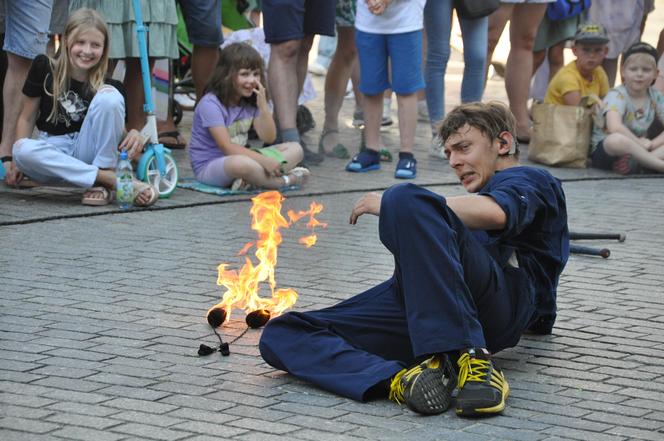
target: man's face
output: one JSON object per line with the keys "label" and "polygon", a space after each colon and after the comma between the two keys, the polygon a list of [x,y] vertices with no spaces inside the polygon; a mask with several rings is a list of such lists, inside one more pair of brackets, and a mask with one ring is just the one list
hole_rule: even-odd
{"label": "man's face", "polygon": [[584,72],[590,72],[601,65],[608,51],[608,46],[605,44],[593,44],[578,42],[573,47],[573,52],[577,58],[577,67]]}
{"label": "man's face", "polygon": [[495,174],[500,153],[505,153],[509,151],[509,145],[501,144],[499,139],[491,140],[478,129],[467,124],[449,136],[444,145],[444,153],[448,159],[450,165],[454,170],[461,183],[468,192],[473,193],[478,192]]}

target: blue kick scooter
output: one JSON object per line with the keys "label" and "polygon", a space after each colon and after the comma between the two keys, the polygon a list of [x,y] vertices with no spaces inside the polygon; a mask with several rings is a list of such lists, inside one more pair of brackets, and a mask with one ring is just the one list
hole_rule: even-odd
{"label": "blue kick scooter", "polygon": [[140,132],[148,142],[136,168],[136,174],[137,178],[152,185],[159,190],[159,198],[167,198],[172,194],[176,187],[179,175],[176,162],[169,149],[159,143],[156,118],[152,96],[151,75],[149,67],[146,37],[147,28],[143,25],[140,0],[133,0],[133,4],[136,22],[137,35],[139,46],[141,68],[145,99],[144,109],[147,117],[147,123]]}

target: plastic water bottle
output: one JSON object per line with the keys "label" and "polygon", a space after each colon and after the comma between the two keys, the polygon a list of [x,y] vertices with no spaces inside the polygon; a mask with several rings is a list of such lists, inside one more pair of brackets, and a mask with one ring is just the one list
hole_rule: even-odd
{"label": "plastic water bottle", "polygon": [[121,209],[126,210],[130,209],[133,206],[134,194],[133,173],[131,163],[128,158],[128,155],[126,151],[122,151],[120,155],[120,160],[118,163],[116,171],[116,199],[118,204]]}

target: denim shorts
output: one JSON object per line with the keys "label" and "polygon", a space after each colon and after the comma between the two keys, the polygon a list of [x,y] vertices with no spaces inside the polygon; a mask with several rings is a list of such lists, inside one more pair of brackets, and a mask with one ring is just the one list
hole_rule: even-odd
{"label": "denim shorts", "polygon": [[[425,87],[421,66],[422,36],[422,30],[396,34],[378,34],[363,32],[356,29],[355,36],[360,65],[360,91],[367,95],[376,95],[391,87],[398,94],[411,94]],[[388,65],[391,65],[391,84],[388,72]]]}
{"label": "denim shorts", "polygon": [[262,4],[265,38],[266,42],[272,44],[280,43],[291,40],[301,40],[306,35],[317,34],[335,36],[335,20],[336,0],[263,0]]}
{"label": "denim shorts", "polygon": [[180,0],[179,2],[186,25],[187,33],[189,40],[192,44],[204,47],[217,47],[223,43],[221,8],[221,0]]}
{"label": "denim shorts", "polygon": [[51,17],[52,1],[46,0],[5,0],[0,2],[1,9],[0,14],[4,14],[5,29],[4,50],[13,54],[33,60],[37,55],[45,53],[48,37],[49,26]]}

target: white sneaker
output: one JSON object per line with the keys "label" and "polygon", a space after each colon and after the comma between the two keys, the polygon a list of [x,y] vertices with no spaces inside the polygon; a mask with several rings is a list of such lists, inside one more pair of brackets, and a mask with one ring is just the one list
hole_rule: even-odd
{"label": "white sneaker", "polygon": [[441,140],[439,136],[435,136],[432,140],[430,146],[429,152],[429,156],[438,159],[443,160],[447,160],[443,151],[443,148]]}
{"label": "white sneaker", "polygon": [[382,117],[381,126],[388,126],[393,124],[393,121],[391,117],[391,100],[389,99],[384,99],[383,104],[383,115]]}
{"label": "white sneaker", "polygon": [[[360,128],[364,127],[364,120],[363,113],[360,109],[360,111],[355,111],[353,115],[352,125],[356,128]],[[393,121],[389,115],[385,116],[384,114],[381,121],[381,126],[389,126],[393,124]]]}
{"label": "white sneaker", "polygon": [[310,170],[304,167],[295,167],[288,172],[284,177],[285,183],[285,187],[299,186],[301,188],[305,186],[308,181],[310,176]]}
{"label": "white sneaker", "polygon": [[425,122],[429,124],[430,120],[427,107],[426,102],[420,101],[418,103],[418,121],[421,122]]}
{"label": "white sneaker", "polygon": [[327,73],[327,69],[323,66],[316,62],[314,62],[308,66],[308,70],[311,74],[319,76],[325,76]]}

